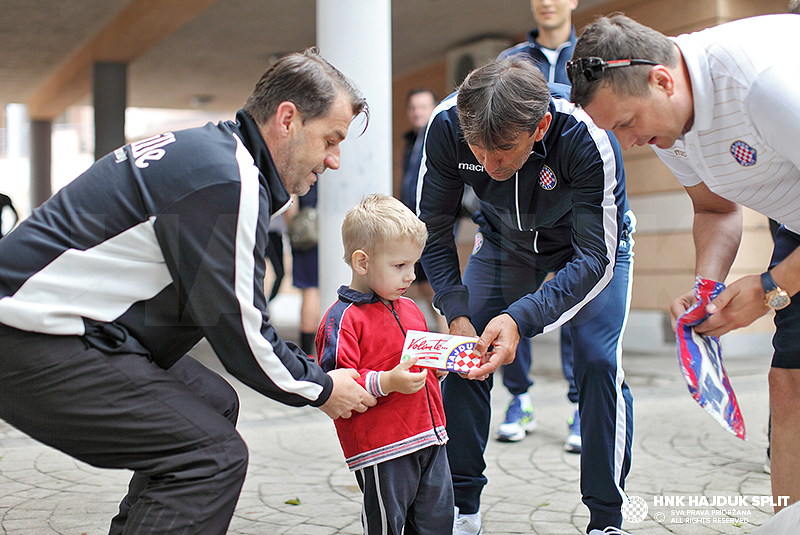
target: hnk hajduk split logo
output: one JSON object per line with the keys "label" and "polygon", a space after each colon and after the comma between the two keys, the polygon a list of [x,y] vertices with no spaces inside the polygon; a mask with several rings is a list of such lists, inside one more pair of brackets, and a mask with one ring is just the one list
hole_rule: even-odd
{"label": "hnk hajduk split logo", "polygon": [[643,498],[636,496],[629,496],[627,502],[623,506],[621,511],[623,519],[628,522],[635,523],[641,522],[646,518],[648,511],[648,507],[646,502]]}
{"label": "hnk hajduk split logo", "polygon": [[[653,514],[651,519],[660,524],[730,524],[740,527],[750,522],[755,509],[764,509],[788,505],[789,496],[778,496],[710,495],[658,495],[652,497]],[[646,499],[636,496],[629,496],[622,507],[621,512],[624,521],[631,523],[641,523],[647,518],[649,510]]]}

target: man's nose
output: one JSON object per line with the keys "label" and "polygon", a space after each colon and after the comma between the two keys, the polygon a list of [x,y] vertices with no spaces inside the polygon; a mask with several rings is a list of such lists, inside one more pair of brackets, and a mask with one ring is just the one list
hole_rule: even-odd
{"label": "man's nose", "polygon": [[621,134],[617,134],[617,137],[620,143],[620,145],[623,150],[627,150],[631,148],[635,145],[636,141],[636,136],[631,133],[626,135]]}
{"label": "man's nose", "polygon": [[494,155],[490,152],[486,152],[484,155],[483,162],[482,161],[484,168],[488,171],[493,171],[501,167],[502,162],[501,158]]}
{"label": "man's nose", "polygon": [[340,151],[338,146],[329,152],[325,158],[324,162],[327,168],[331,169],[336,170],[340,167]]}

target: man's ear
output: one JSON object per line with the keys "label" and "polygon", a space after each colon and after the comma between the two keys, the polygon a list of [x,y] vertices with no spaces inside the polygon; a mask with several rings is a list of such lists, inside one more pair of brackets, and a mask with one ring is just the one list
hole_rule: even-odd
{"label": "man's ear", "polygon": [[293,102],[289,101],[283,101],[278,106],[274,118],[274,123],[278,134],[282,137],[288,136],[292,129],[294,124],[301,120],[299,111]]}
{"label": "man's ear", "polygon": [[650,72],[650,83],[652,87],[666,92],[668,96],[672,95],[675,91],[675,80],[672,73],[670,72],[669,68],[663,65],[655,65]]}
{"label": "man's ear", "polygon": [[369,257],[365,251],[359,249],[354,251],[351,257],[351,264],[354,271],[359,275],[366,275],[368,271]]}
{"label": "man's ear", "polygon": [[536,130],[534,133],[535,141],[541,141],[549,127],[551,123],[552,119],[552,114],[548,111],[537,126]]}

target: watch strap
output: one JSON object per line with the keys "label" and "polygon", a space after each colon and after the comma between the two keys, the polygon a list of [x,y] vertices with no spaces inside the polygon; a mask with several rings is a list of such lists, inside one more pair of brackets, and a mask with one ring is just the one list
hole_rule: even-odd
{"label": "watch strap", "polygon": [[763,287],[765,294],[767,294],[772,291],[779,288],[772,277],[770,271],[767,271],[761,274],[762,287]]}

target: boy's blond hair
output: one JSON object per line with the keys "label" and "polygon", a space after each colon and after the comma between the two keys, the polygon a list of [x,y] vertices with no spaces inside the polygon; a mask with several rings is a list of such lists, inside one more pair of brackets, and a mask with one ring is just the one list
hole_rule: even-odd
{"label": "boy's blond hair", "polygon": [[362,250],[369,254],[375,254],[386,242],[406,240],[420,247],[424,247],[427,240],[427,229],[424,223],[419,219],[399,200],[391,196],[380,194],[370,194],[362,199],[360,203],[348,211],[342,225],[342,237],[344,248],[344,260],[350,266],[353,253],[357,250]]}

